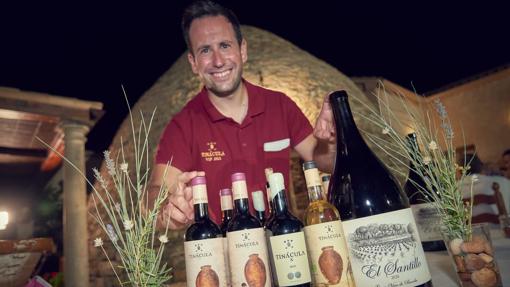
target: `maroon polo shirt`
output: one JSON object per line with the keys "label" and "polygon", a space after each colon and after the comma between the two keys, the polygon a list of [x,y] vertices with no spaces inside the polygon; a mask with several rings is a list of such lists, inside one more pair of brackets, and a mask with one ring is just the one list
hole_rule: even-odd
{"label": "maroon polo shirt", "polygon": [[186,104],[182,110],[174,116],[165,129],[160,140],[156,157],[156,164],[166,164],[173,156],[172,165],[182,171],[205,171],[206,175],[210,215],[215,222],[219,223],[221,219],[220,197],[219,193],[220,189],[231,187],[230,176],[236,172],[242,172],[246,174],[251,209],[253,210],[251,191],[261,190],[265,193],[265,178],[264,169],[271,166],[275,172],[283,173],[287,186],[289,178],[289,168],[290,148],[298,144],[312,133],[312,128],[308,120],[294,102],[283,93],[269,90],[251,84],[243,79],[248,92],[249,105],[247,115],[241,124],[236,123],[233,119],[222,115],[213,105],[208,96],[205,88],[196,96]]}

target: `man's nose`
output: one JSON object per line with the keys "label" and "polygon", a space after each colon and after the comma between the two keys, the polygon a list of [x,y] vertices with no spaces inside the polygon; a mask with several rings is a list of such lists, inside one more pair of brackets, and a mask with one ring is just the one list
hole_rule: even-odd
{"label": "man's nose", "polygon": [[219,67],[223,66],[225,62],[224,59],[223,55],[219,51],[215,51],[213,54],[213,63],[215,67]]}

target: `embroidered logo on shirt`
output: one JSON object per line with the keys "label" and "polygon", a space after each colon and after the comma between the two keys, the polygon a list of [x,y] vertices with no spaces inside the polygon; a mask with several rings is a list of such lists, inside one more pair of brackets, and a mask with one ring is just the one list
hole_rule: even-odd
{"label": "embroidered logo on shirt", "polygon": [[206,143],[207,149],[207,151],[201,152],[201,155],[204,160],[208,162],[215,161],[221,161],[225,155],[225,152],[221,150],[217,150],[216,146],[216,142],[208,142]]}

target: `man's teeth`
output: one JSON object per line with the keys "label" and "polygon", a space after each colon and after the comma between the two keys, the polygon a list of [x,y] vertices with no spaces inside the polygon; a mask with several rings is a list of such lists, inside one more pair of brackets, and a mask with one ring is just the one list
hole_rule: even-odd
{"label": "man's teeth", "polygon": [[222,77],[223,77],[227,76],[230,72],[230,70],[227,70],[227,71],[215,73],[213,73],[213,76],[221,78]]}

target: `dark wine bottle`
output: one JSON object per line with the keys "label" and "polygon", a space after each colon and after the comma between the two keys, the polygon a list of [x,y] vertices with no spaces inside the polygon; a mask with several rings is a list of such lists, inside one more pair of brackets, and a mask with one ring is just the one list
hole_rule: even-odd
{"label": "dark wine bottle", "polygon": [[[423,248],[426,251],[435,251],[446,250],[440,231],[441,223],[441,216],[437,210],[419,190],[420,187],[424,189],[426,185],[422,177],[415,172],[416,168],[412,161],[410,161],[410,167],[408,177],[404,186],[404,190],[409,199],[410,204],[415,218]],[[407,135],[408,144],[413,152],[409,154],[411,157],[421,156],[415,132]]]}
{"label": "dark wine bottle", "polygon": [[269,181],[271,190],[275,216],[271,228],[270,246],[272,257],[272,266],[274,266],[274,270],[273,274],[277,277],[272,279],[276,286],[311,286],[311,278],[308,254],[307,253],[305,237],[302,222],[289,212],[287,201],[283,175],[280,173],[274,173],[269,176]]}
{"label": "dark wine bottle", "polygon": [[267,248],[264,230],[261,225],[259,220],[250,213],[246,180],[244,173],[234,173],[231,178],[234,203],[234,215],[229,224],[227,229],[228,249],[229,261],[232,286],[262,286],[267,287],[271,286],[271,282]]}
{"label": "dark wine bottle", "polygon": [[206,273],[210,275],[210,279],[219,284],[218,286],[226,286],[227,282],[225,268],[223,240],[220,228],[209,218],[208,207],[208,201],[205,177],[200,176],[192,179],[191,183],[193,195],[194,211],[194,223],[186,229],[184,247],[185,255],[186,275],[188,279],[198,282],[204,280],[203,277]]}
{"label": "dark wine bottle", "polygon": [[222,213],[222,221],[220,227],[221,230],[224,237],[226,237],[227,228],[229,223],[233,216],[233,211],[232,194],[231,189],[226,188],[220,190],[220,202]]}
{"label": "dark wine bottle", "polygon": [[328,200],[339,210],[351,257],[351,263],[354,277],[357,286],[432,286],[430,274],[413,215],[406,196],[391,174],[377,157],[373,153],[363,139],[356,126],[349,106],[347,93],[343,91],[338,91],[330,94],[329,98],[333,113],[336,128],[337,148],[334,172],[331,178]]}
{"label": "dark wine bottle", "polygon": [[267,201],[269,210],[269,214],[265,222],[264,227],[266,230],[270,230],[270,226],[274,217],[274,209],[271,197],[271,191],[269,183],[269,176],[273,173],[273,169],[271,168],[265,168],[266,184],[266,189]]}
{"label": "dark wine bottle", "polygon": [[252,192],[252,197],[255,214],[256,217],[260,222],[263,227],[265,224],[265,207],[264,200],[265,202],[264,194],[261,190],[257,190]]}
{"label": "dark wine bottle", "polygon": [[231,286],[231,277],[229,265],[228,248],[228,241],[226,235],[228,225],[233,216],[233,212],[232,193],[231,189],[226,188],[220,190],[220,202],[222,213],[222,222],[220,226],[221,231],[223,236],[224,260],[225,260],[227,286]]}

